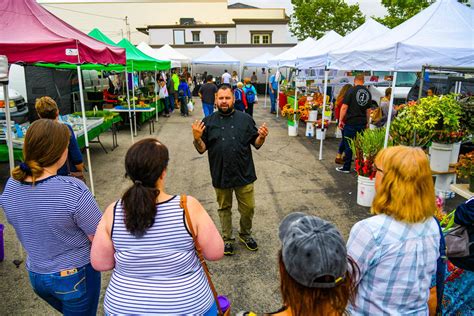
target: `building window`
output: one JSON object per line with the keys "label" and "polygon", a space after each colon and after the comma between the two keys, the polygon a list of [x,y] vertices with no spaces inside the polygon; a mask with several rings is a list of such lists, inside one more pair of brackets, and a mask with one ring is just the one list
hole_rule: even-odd
{"label": "building window", "polygon": [[271,33],[251,33],[251,43],[254,44],[271,44],[272,40],[271,39]]}
{"label": "building window", "polygon": [[185,43],[185,31],[183,30],[173,30],[174,45],[184,45]]}
{"label": "building window", "polygon": [[194,31],[190,32],[192,33],[192,41],[195,42],[200,42],[200,31]]}
{"label": "building window", "polygon": [[227,44],[227,31],[221,31],[217,32],[216,30],[215,35],[215,43],[218,44]]}

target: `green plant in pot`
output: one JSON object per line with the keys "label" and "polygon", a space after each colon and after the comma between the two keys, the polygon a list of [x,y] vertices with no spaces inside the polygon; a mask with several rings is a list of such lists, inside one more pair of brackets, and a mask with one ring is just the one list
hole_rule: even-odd
{"label": "green plant in pot", "polygon": [[[385,128],[377,128],[370,130],[365,130],[364,132],[358,133],[354,139],[347,138],[354,157],[356,171],[358,175],[372,179],[375,177],[376,171],[374,165],[375,157],[384,146],[385,132]],[[389,141],[389,146],[392,146],[392,141]]]}
{"label": "green plant in pot", "polygon": [[474,134],[474,96],[469,96],[459,100],[459,103],[462,109],[463,113],[461,117],[460,122],[462,129],[466,130],[468,134]]}
{"label": "green plant in pot", "polygon": [[390,128],[390,134],[394,144],[399,145],[422,147],[426,146],[431,140],[433,133],[426,125],[425,116],[425,108],[414,102],[410,102],[405,105],[398,111],[397,115],[392,122]]}
{"label": "green plant in pot", "polygon": [[474,151],[472,151],[468,153],[463,155],[460,155],[458,163],[456,165],[456,171],[457,175],[461,178],[468,178],[469,180],[469,190],[474,193]]}
{"label": "green plant in pot", "polygon": [[435,142],[445,144],[451,144],[461,140],[465,136],[461,126],[461,119],[463,116],[463,111],[461,106],[457,99],[457,95],[453,94],[448,95],[427,97],[420,100],[419,106],[423,111],[422,119],[426,128],[433,131],[432,141]]}

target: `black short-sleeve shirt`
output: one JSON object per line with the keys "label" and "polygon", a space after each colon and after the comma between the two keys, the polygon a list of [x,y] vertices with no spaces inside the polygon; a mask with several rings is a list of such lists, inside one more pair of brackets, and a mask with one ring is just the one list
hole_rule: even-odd
{"label": "black short-sleeve shirt", "polygon": [[202,100],[204,103],[211,104],[213,105],[215,101],[215,95],[217,92],[217,86],[213,83],[208,82],[201,86],[200,90],[198,91],[200,92],[202,96]]}
{"label": "black short-sleeve shirt", "polygon": [[372,99],[371,94],[365,86],[358,85],[350,88],[347,92],[344,97],[343,103],[348,105],[348,107],[345,119],[346,124],[353,125],[358,125],[367,124],[366,110],[370,108]]}
{"label": "black short-sleeve shirt", "polygon": [[205,144],[208,151],[209,162],[213,186],[217,188],[229,188],[241,186],[252,183],[257,179],[252,156],[251,145],[255,145],[255,141],[258,136],[258,130],[254,121],[250,115],[239,111],[235,111],[228,115],[221,114],[220,112],[215,112],[211,115],[204,118],[203,121],[206,127],[203,133],[202,139]]}

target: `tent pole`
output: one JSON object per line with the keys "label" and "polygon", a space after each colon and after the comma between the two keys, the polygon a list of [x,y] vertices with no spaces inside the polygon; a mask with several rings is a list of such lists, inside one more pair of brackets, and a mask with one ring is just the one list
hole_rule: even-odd
{"label": "tent pole", "polygon": [[265,97],[264,108],[266,108],[267,102],[267,98],[268,82],[268,68],[266,68],[266,73],[265,88]]}
{"label": "tent pole", "polygon": [[9,97],[8,84],[3,84],[3,88],[5,107],[6,126],[6,133],[9,159],[10,175],[14,168],[14,160],[13,147],[12,138],[11,123],[10,110],[9,101],[10,103]]}
{"label": "tent pole", "polygon": [[157,73],[156,64],[155,66],[155,72],[154,76],[155,88],[155,95],[154,100],[155,98],[156,117],[156,118],[157,123],[159,119],[158,114],[158,96],[157,79]]}
{"label": "tent pole", "polygon": [[130,128],[132,144],[134,143],[134,137],[133,128],[132,115],[130,103],[130,95],[129,88],[128,73],[126,67],[125,69],[125,77],[127,96],[128,112],[129,116]]}
{"label": "tent pole", "polygon": [[[421,99],[423,90],[424,79],[425,75],[426,68],[423,64],[422,69],[420,81],[420,85],[418,95],[418,100]],[[392,96],[394,92],[392,89]]]}
{"label": "tent pole", "polygon": [[79,84],[79,88],[81,107],[83,123],[84,135],[86,151],[87,160],[89,171],[88,169],[89,175],[90,185],[93,196],[95,196],[95,192],[92,167],[90,155],[89,144],[87,124],[85,111],[84,96],[83,92],[82,75],[81,69],[80,65],[77,65],[78,78]]}
{"label": "tent pole", "polygon": [[279,101],[280,83],[279,66],[278,64],[277,69],[277,70],[275,74],[275,80],[277,80],[277,87],[276,104],[276,116],[278,119],[279,115]]}
{"label": "tent pole", "polygon": [[321,125],[321,136],[319,152],[319,160],[323,160],[322,159],[323,141],[325,129],[324,121],[324,117],[326,106],[327,92],[328,76],[329,72],[326,67],[324,74],[324,81],[323,104],[322,114]]}
{"label": "tent pole", "polygon": [[132,62],[132,100],[133,104],[134,122],[134,135],[136,138],[137,134],[137,121],[136,117],[137,115],[136,111],[136,107],[134,87],[134,74],[133,59]]}
{"label": "tent pole", "polygon": [[390,99],[388,115],[387,119],[385,137],[384,143],[384,147],[385,149],[388,145],[388,142],[390,127],[393,109],[394,94],[396,84],[397,76],[397,71],[395,71],[393,77],[392,84],[391,89],[392,87],[392,91]]}

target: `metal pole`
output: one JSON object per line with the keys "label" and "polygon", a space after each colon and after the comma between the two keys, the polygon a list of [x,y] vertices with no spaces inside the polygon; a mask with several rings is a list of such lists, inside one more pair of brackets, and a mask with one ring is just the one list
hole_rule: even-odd
{"label": "metal pole", "polygon": [[327,86],[329,70],[325,69],[324,78],[324,83],[323,102],[322,117],[321,136],[319,154],[319,160],[322,160],[323,140],[324,137],[323,136],[325,131],[324,122],[324,115],[326,106],[327,92]]}
{"label": "metal pole", "polygon": [[276,116],[278,119],[279,115],[279,101],[280,83],[279,66],[278,64],[277,69],[277,70],[275,74],[275,80],[277,80],[277,87],[276,104]]}
{"label": "metal pole", "polygon": [[390,127],[393,109],[393,103],[394,99],[396,82],[397,78],[397,71],[395,71],[393,76],[392,87],[391,85],[392,91],[390,99],[388,114],[386,126],[386,130],[384,143],[384,147],[385,149],[388,145],[388,142]]}
{"label": "metal pole", "polygon": [[134,137],[133,128],[132,115],[130,103],[130,95],[129,88],[128,73],[126,67],[125,69],[125,77],[127,96],[128,112],[129,116],[130,128],[132,144],[134,143]]}
{"label": "metal pole", "polygon": [[137,117],[136,108],[135,96],[134,89],[134,74],[133,59],[132,62],[132,98],[134,114],[134,135],[137,136],[137,124],[136,115]]}
{"label": "metal pole", "polygon": [[155,85],[155,100],[156,118],[157,123],[159,119],[158,114],[158,95],[157,78],[157,73],[156,64],[155,66],[155,73],[154,77]]}
{"label": "metal pole", "polygon": [[[423,90],[424,79],[425,75],[426,67],[424,66],[422,66],[421,78],[420,79],[420,84],[418,96],[418,100],[421,99]],[[394,93],[393,88],[392,90],[392,96]],[[395,74],[394,75],[395,77]]]}
{"label": "metal pole", "polygon": [[265,95],[264,108],[266,108],[267,102],[267,98],[268,82],[268,68],[266,68],[266,73],[265,88]]}
{"label": "metal pole", "polygon": [[90,155],[89,144],[87,124],[85,111],[84,96],[83,91],[82,76],[81,69],[80,65],[77,65],[78,78],[79,84],[79,90],[80,96],[81,108],[83,123],[85,143],[87,160],[88,164],[88,168],[91,191],[94,196],[95,196],[95,191],[93,178],[93,174]]}
{"label": "metal pole", "polygon": [[14,168],[14,156],[13,151],[12,134],[11,127],[10,108],[9,101],[8,84],[3,84],[4,99],[5,105],[5,110],[6,122],[7,126],[6,129],[6,133],[9,159],[10,175]]}

